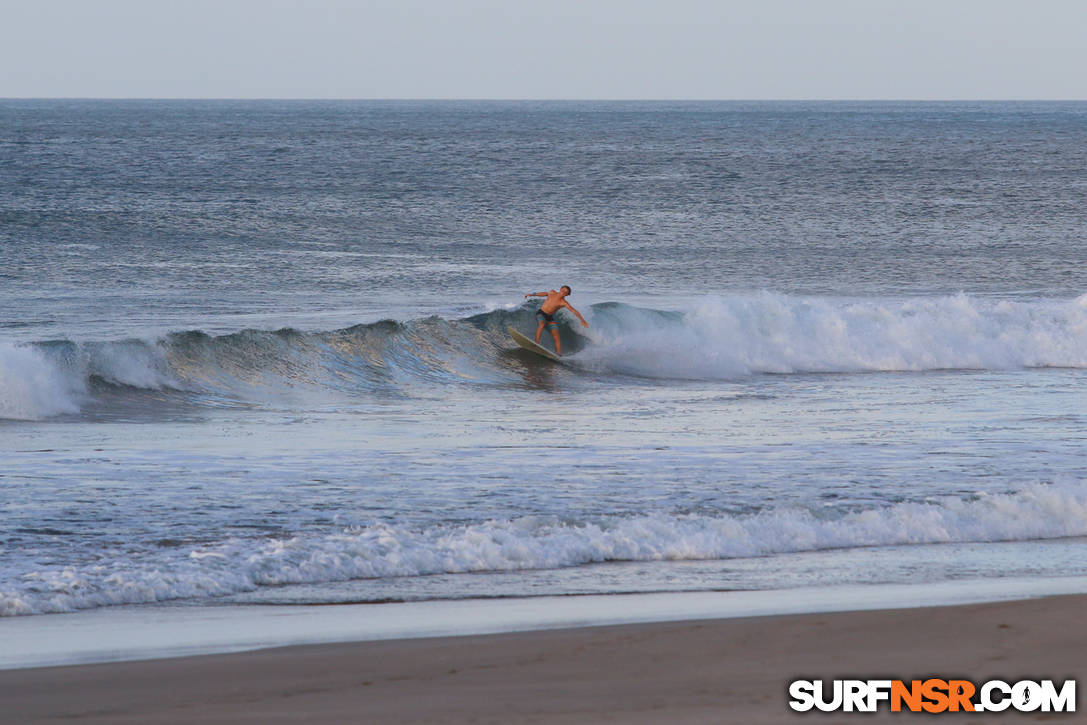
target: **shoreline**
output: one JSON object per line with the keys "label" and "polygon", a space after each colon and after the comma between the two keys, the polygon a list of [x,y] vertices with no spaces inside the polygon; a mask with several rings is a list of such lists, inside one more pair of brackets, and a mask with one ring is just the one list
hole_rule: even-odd
{"label": "shoreline", "polygon": [[849,585],[775,590],[720,591],[525,597],[521,598],[445,600],[376,604],[278,605],[172,604],[107,607],[72,613],[0,618],[0,671],[30,668],[106,663],[255,651],[288,646],[468,636],[605,626],[952,606],[1087,593],[1087,577],[982,579],[916,584]]}
{"label": "shoreline", "polygon": [[[534,723],[697,723],[720,722],[775,723],[795,717],[840,722],[859,717],[869,721],[910,719],[909,713],[844,714],[794,713],[787,706],[787,685],[793,679],[960,677],[979,683],[988,679],[1082,679],[1087,673],[1087,629],[1080,622],[1087,595],[1079,594],[975,604],[691,620],[460,636],[295,646],[232,654],[0,671],[1,723],[242,723],[295,722],[467,723],[471,722]],[[1006,712],[995,718],[961,714],[972,722],[1038,722],[1043,714]],[[1084,722],[1083,707],[1079,713],[1045,713],[1045,721]]]}

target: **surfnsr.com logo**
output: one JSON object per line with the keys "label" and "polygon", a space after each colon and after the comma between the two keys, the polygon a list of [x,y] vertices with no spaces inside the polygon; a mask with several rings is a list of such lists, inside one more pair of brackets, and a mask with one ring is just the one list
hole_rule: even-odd
{"label": "surfnsr.com logo", "polygon": [[826,712],[874,712],[885,706],[892,712],[904,711],[933,713],[956,712],[1001,712],[1010,709],[1022,712],[1076,712],[1076,680],[1066,680],[1059,686],[1052,680],[1024,680],[1012,683],[994,679],[977,685],[969,680],[929,678],[924,680],[871,680],[849,679],[826,682],[822,680],[795,680],[789,686],[789,705],[794,711],[805,712],[814,709]]}

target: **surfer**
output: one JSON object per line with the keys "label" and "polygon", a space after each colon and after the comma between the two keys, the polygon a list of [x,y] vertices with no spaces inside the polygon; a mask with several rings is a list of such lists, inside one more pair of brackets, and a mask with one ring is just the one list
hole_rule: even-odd
{"label": "surfer", "polygon": [[589,327],[588,323],[578,311],[564,299],[572,293],[570,286],[564,285],[557,291],[553,289],[547,292],[527,293],[525,299],[529,297],[546,297],[544,301],[536,312],[539,322],[535,335],[535,342],[539,344],[542,332],[546,326],[551,331],[555,345],[556,354],[561,355],[561,345],[555,315],[559,309],[566,308],[576,316],[584,327]]}

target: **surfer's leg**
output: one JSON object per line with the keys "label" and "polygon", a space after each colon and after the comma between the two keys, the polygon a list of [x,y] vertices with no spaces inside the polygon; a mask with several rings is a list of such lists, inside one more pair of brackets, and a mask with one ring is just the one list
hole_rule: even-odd
{"label": "surfer's leg", "polygon": [[550,327],[550,328],[554,341],[555,346],[556,354],[561,356],[562,353],[561,348],[561,343],[558,330],[557,325],[553,324]]}
{"label": "surfer's leg", "polygon": [[541,338],[542,332],[545,326],[545,321],[542,319],[540,319],[535,335],[535,341],[538,345]]}

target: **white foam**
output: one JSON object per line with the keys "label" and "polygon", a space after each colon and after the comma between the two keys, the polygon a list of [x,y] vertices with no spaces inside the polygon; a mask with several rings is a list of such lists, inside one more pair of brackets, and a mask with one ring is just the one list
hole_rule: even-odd
{"label": "white foam", "polygon": [[31,347],[0,343],[0,418],[24,420],[35,420],[59,414],[78,412],[81,400],[85,398],[86,392],[83,378],[71,376],[36,349]]}
{"label": "white foam", "polygon": [[624,306],[596,310],[591,330],[583,331],[593,343],[577,355],[578,363],[597,369],[655,377],[718,379],[757,373],[891,371],[950,369],[998,370],[1035,367],[1087,367],[1087,295],[1073,300],[1013,301],[976,298],[965,295],[897,300],[816,298],[762,293],[708,298],[671,316]]}
{"label": "white foam", "polygon": [[92,375],[110,383],[152,389],[179,385],[170,371],[164,357],[156,344],[137,340],[105,343],[68,343],[52,346],[18,345],[0,343],[0,418],[23,420],[37,420],[56,415],[76,413],[89,401],[88,382]]}
{"label": "white foam", "polygon": [[1087,535],[1087,483],[1072,485],[1033,485],[1015,493],[904,503],[835,515],[818,514],[805,509],[773,509],[750,515],[650,515],[606,518],[574,523],[532,517],[420,529],[383,523],[323,536],[303,536],[282,540],[234,540],[168,558],[154,552],[126,561],[80,568],[67,567],[6,574],[7,587],[0,591],[0,615],[34,614],[194,597],[212,597],[276,585],[331,582],[380,577],[561,568],[610,561],[723,559],[831,549],[889,545],[1030,540]]}

